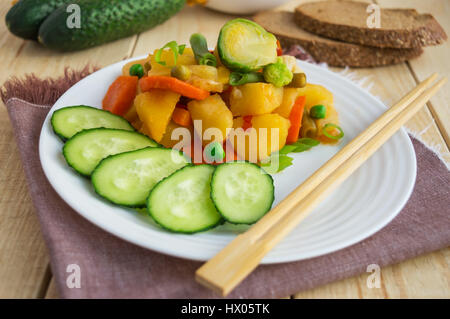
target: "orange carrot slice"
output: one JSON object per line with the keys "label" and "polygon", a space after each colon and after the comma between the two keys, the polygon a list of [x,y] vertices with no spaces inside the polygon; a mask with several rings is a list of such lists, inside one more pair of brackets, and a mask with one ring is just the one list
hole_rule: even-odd
{"label": "orange carrot slice", "polygon": [[277,42],[277,56],[279,56],[283,55],[283,52],[280,41],[278,39]]}
{"label": "orange carrot slice", "polygon": [[176,107],[172,115],[172,120],[177,124],[184,127],[188,127],[192,124],[192,120],[189,111],[180,107]]}
{"label": "orange carrot slice", "polygon": [[124,116],[132,106],[136,94],[138,82],[138,76],[119,76],[111,85],[108,90],[103,100],[102,105],[104,110],[107,110],[114,114]]}
{"label": "orange carrot slice", "polygon": [[208,97],[211,94],[207,91],[199,88],[173,77],[167,76],[148,76],[141,78],[140,83],[141,90],[144,92],[153,89],[164,89],[173,91],[191,99],[202,100]]}
{"label": "orange carrot slice", "polygon": [[288,135],[286,141],[287,144],[296,142],[298,139],[301,126],[304,108],[306,99],[305,96],[301,96],[296,99],[296,100],[290,114],[289,119],[291,123],[291,125],[288,131]]}
{"label": "orange carrot slice", "polygon": [[242,127],[245,132],[247,129],[252,127],[252,116],[250,115],[248,116],[244,116],[243,118],[244,122],[243,123],[243,127]]}

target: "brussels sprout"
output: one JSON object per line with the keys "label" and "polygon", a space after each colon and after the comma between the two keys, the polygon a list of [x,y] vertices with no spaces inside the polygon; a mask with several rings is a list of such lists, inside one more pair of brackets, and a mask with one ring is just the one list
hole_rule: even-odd
{"label": "brussels sprout", "polygon": [[271,83],[277,87],[282,87],[289,84],[293,78],[293,74],[283,62],[281,58],[279,58],[276,63],[270,64],[264,67],[263,75],[265,80],[269,83]]}
{"label": "brussels sprout", "polygon": [[252,21],[246,19],[238,18],[225,23],[220,32],[217,46],[220,59],[223,64],[231,70],[245,73],[258,70],[262,68],[266,65],[275,62],[277,58],[277,41],[274,35],[268,32],[259,25]]}

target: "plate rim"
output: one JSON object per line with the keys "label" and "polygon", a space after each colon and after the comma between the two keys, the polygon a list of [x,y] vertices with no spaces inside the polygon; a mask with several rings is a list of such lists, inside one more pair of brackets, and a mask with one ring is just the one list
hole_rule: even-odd
{"label": "plate rim", "polygon": [[[101,229],[121,239],[138,246],[152,251],[171,256],[184,259],[198,261],[206,261],[206,258],[200,257],[187,256],[181,253],[176,249],[171,249],[169,244],[164,250],[160,246],[141,242],[125,231],[116,228],[107,223],[105,223],[79,208],[66,194],[58,189],[50,176],[50,169],[47,163],[44,159],[43,135],[50,118],[55,110],[55,105],[70,91],[80,85],[85,80],[93,76],[98,72],[104,70],[118,67],[132,61],[145,58],[147,55],[134,57],[111,64],[89,75],[75,84],[64,93],[51,107],[42,125],[39,138],[39,157],[42,169],[47,180],[58,195],[75,211],[81,216]],[[278,256],[273,260],[262,259],[261,264],[274,264],[298,261],[317,257],[336,252],[342,249],[352,246],[373,235],[390,223],[401,211],[411,196],[415,185],[417,174],[417,160],[413,144],[406,130],[403,126],[397,133],[401,134],[408,145],[411,168],[408,187],[400,201],[397,201],[395,206],[390,210],[390,214],[377,224],[377,226],[339,243],[330,251],[317,250],[319,251],[307,257],[294,258],[296,257],[282,257]],[[378,106],[386,110],[386,105],[379,98],[362,88],[346,77],[321,66],[308,63],[297,59],[297,62],[300,66],[305,65],[309,68],[328,73],[330,76],[339,78],[339,80],[344,81],[349,85],[356,88],[362,94],[369,98],[377,101]]]}

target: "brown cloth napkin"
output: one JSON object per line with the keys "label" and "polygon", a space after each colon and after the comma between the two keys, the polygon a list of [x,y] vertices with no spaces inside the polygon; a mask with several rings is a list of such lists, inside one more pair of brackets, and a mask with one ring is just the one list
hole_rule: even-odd
{"label": "brown cloth napkin", "polygon": [[[41,127],[50,107],[28,103],[15,97],[5,102],[14,129],[31,195],[39,218],[44,238],[49,250],[52,270],[61,298],[213,298],[219,297],[194,281],[194,272],[202,263],[171,257],[141,248],[110,235],[84,219],[69,207],[54,191],[43,174],[38,155],[38,143]],[[228,296],[232,298],[273,298],[289,296],[294,293],[365,272],[368,264],[389,265],[428,252],[446,247],[450,244],[450,198],[449,194],[450,174],[446,167],[435,154],[413,138],[418,164],[417,179],[413,194],[401,213],[387,226],[371,237],[355,245],[327,255],[302,261],[274,265],[260,266],[239,286]],[[71,264],[79,265],[81,272],[81,288],[69,288],[65,282],[70,274],[66,268]]]}

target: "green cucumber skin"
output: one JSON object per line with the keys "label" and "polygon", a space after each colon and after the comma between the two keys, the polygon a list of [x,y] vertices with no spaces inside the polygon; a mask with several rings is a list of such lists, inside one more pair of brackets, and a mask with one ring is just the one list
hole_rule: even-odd
{"label": "green cucumber skin", "polygon": [[164,178],[155,185],[151,191],[147,199],[147,212],[148,214],[152,219],[157,224],[163,229],[168,231],[172,233],[177,233],[181,234],[192,235],[197,233],[206,231],[214,228],[225,223],[225,221],[223,218],[219,219],[217,223],[197,230],[188,232],[189,231],[180,231],[174,230],[158,222],[158,221],[152,214],[149,201],[151,193],[155,190],[156,190],[158,186],[160,186],[162,182],[168,179],[173,175],[176,173],[180,172],[180,171],[201,166],[210,166],[214,168],[215,168],[214,165],[208,164],[193,165],[191,164],[179,169],[170,175]]}
{"label": "green cucumber skin", "polygon": [[[70,139],[59,132],[55,129],[56,124],[55,123],[56,116],[59,112],[63,112],[69,110],[67,109],[79,108],[94,109],[100,112],[104,112],[108,113],[108,116],[113,116],[122,119],[129,124],[130,130],[131,131],[136,131],[134,127],[125,120],[125,119],[118,115],[116,115],[108,111],[84,105],[74,105],[76,106],[72,106],[64,107],[53,112],[50,122],[52,127],[53,132],[64,142],[65,142]],[[159,144],[155,142],[155,143],[159,146]]]}
{"label": "green cucumber skin", "polygon": [[73,0],[21,0],[10,8],[5,18],[6,24],[10,32],[19,37],[25,39],[34,40],[36,41],[38,37],[39,28],[46,18],[55,10],[62,5],[75,2]]}
{"label": "green cucumber skin", "polygon": [[70,29],[66,26],[67,18],[72,14],[66,12],[67,5],[58,8],[44,21],[39,30],[39,41],[45,46],[49,48],[61,51],[75,51],[99,45],[133,35],[144,31],[162,23],[179,11],[185,4],[186,0],[99,0],[95,1],[89,0],[79,0],[75,3],[80,6],[81,12],[81,28],[76,28]]}
{"label": "green cucumber skin", "polygon": [[[115,157],[134,153],[144,151],[150,149],[159,149],[170,150],[163,147],[157,147],[149,147],[137,150],[122,153],[108,156],[101,161],[91,175],[91,179],[94,190],[100,197],[116,205],[129,208],[146,208],[147,204],[146,200],[144,204],[132,205],[124,204],[117,201],[111,198],[106,197],[98,188],[96,184],[93,182],[92,177],[95,173],[95,171],[110,160],[115,158]],[[193,166],[190,163],[190,159],[183,152],[179,151],[177,152],[185,158],[187,163],[185,167],[188,166]],[[174,149],[169,149],[172,151],[177,151]],[[160,183],[158,182],[153,188]],[[172,172],[169,176],[173,174]]]}
{"label": "green cucumber skin", "polygon": [[[231,161],[229,162],[223,163],[217,166],[217,167],[212,176],[211,181],[211,199],[215,206],[217,211],[221,214],[223,219],[227,222],[231,224],[238,225],[251,225],[257,222],[260,218],[259,219],[249,223],[238,223],[228,219],[226,216],[219,208],[216,204],[214,197],[214,192],[213,185],[215,177],[217,173],[220,173],[220,169],[226,167],[224,166],[229,165],[235,163],[246,163],[250,165],[252,165],[264,171],[265,173],[266,178],[268,178],[272,184],[273,186],[273,177],[262,169],[260,166],[254,163],[247,161]],[[268,205],[268,207],[266,211],[262,216],[263,216],[268,212],[271,210],[273,203],[275,199],[274,192],[272,192],[272,196],[270,200],[270,205]]]}
{"label": "green cucumber skin", "polygon": [[[73,163],[70,158],[67,154],[67,147],[70,147],[70,143],[76,138],[83,135],[88,134],[92,132],[99,132],[104,130],[107,131],[124,131],[130,133],[139,135],[147,139],[151,145],[144,148],[153,147],[157,147],[160,145],[147,136],[136,131],[126,131],[121,129],[103,128],[92,128],[94,129],[89,129],[83,130],[77,133],[67,141],[63,147],[63,155],[68,165],[76,172],[81,176],[88,178],[90,178],[91,174],[87,174],[80,171]],[[116,155],[118,154],[114,154],[112,155],[108,155],[106,158],[110,156]]]}

